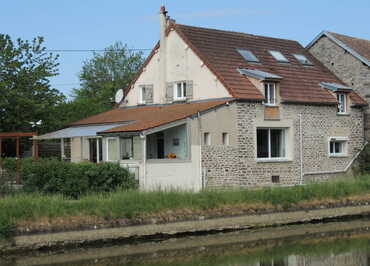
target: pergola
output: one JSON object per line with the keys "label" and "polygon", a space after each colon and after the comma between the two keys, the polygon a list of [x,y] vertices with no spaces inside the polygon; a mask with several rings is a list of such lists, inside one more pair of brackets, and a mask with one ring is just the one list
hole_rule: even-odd
{"label": "pergola", "polygon": [[[16,163],[17,161],[16,168],[16,184],[21,184],[20,175],[20,143],[21,137],[33,137],[37,136],[37,132],[0,132],[0,157],[2,153],[2,140],[5,139],[16,139]],[[34,158],[38,159],[38,149],[37,140],[33,139],[32,153]]]}

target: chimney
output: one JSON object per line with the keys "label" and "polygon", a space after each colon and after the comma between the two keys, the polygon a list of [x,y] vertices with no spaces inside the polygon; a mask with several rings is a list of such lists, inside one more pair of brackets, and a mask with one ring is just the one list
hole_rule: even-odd
{"label": "chimney", "polygon": [[160,83],[164,92],[164,100],[166,97],[166,89],[167,85],[166,74],[167,69],[166,66],[166,32],[168,24],[167,22],[168,18],[167,15],[167,11],[165,10],[165,6],[161,6],[160,9],[160,48],[159,52],[160,60]]}

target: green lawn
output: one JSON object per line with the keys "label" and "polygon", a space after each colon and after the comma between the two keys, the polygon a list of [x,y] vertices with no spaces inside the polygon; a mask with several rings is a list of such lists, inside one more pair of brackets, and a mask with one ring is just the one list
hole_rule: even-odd
{"label": "green lawn", "polygon": [[337,199],[352,195],[357,195],[370,193],[370,175],[359,177],[354,180],[325,183],[291,187],[276,187],[251,190],[209,190],[197,193],[185,192],[154,192],[120,191],[102,194],[92,194],[83,196],[78,200],[71,200],[59,195],[45,195],[33,193],[17,193],[0,199],[0,237],[6,237],[12,234],[15,224],[20,221],[31,220],[48,217],[49,218],[85,215],[102,217],[106,219],[115,218],[128,218],[147,213],[154,213],[166,210],[187,209],[196,209],[201,210],[210,209],[226,205],[251,204],[257,203],[279,205],[285,207],[304,201],[317,199],[332,198]]}

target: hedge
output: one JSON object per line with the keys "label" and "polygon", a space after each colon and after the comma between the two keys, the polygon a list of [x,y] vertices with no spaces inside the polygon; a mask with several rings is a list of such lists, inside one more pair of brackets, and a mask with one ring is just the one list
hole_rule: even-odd
{"label": "hedge", "polygon": [[[56,193],[61,194],[73,198],[78,198],[81,194],[85,194],[89,192],[108,192],[116,190],[119,187],[123,189],[133,189],[138,186],[132,174],[126,169],[119,166],[119,164],[111,163],[104,163],[96,164],[88,162],[76,163],[72,163],[61,161],[57,159],[40,159],[36,161],[29,159],[23,159],[21,162],[21,176],[24,192]],[[2,159],[2,167],[11,173],[14,173],[16,167],[15,158]]]}

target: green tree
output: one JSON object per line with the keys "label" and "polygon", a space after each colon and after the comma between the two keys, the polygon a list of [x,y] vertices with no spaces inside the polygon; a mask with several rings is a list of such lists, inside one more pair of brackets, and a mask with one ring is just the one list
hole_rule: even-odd
{"label": "green tree", "polygon": [[43,45],[43,38],[39,37],[35,38],[31,41],[26,41],[19,39],[13,42],[9,35],[0,34],[0,131],[21,131],[32,130],[31,122],[42,120],[43,124],[39,127],[39,131],[44,132],[55,128],[55,123],[56,107],[66,99],[58,90],[50,87],[49,78],[58,74],[58,55],[54,55],[46,52],[46,48]]}
{"label": "green tree", "polygon": [[94,106],[96,113],[111,108],[115,93],[118,89],[122,89],[127,87],[142,64],[143,62],[143,56],[142,52],[136,52],[131,50],[121,42],[115,42],[114,44],[106,48],[103,54],[95,53],[92,59],[85,61],[79,76],[81,83],[81,88],[74,90],[75,101],[85,104],[89,101],[93,107]]}

